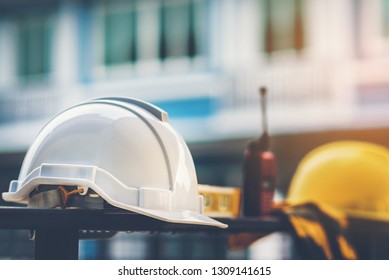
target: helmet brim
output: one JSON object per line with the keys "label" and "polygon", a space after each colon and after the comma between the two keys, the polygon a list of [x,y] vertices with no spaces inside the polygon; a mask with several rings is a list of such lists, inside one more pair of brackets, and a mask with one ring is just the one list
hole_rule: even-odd
{"label": "helmet brim", "polygon": [[[198,212],[187,210],[172,209],[164,210],[141,207],[130,204],[137,201],[139,189],[134,188],[130,188],[122,184],[105,171],[93,166],[85,166],[45,164],[35,169],[25,180],[19,181],[12,181],[10,185],[9,191],[2,194],[3,199],[6,201],[27,204],[29,195],[34,189],[40,185],[53,185],[80,186],[87,191],[88,187],[94,191],[110,204],[116,207],[154,218],[163,221],[175,223],[203,225],[208,226],[214,226],[222,228],[226,228],[229,226]],[[102,182],[114,184],[117,191],[116,195],[109,195],[101,189],[96,181],[96,177],[103,178]],[[65,170],[75,170],[82,171],[77,174],[83,173],[83,178],[75,178],[57,177],[53,176],[59,174]],[[51,176],[42,176],[49,173],[45,168],[50,170]],[[135,197],[132,199],[128,199],[130,193]]]}
{"label": "helmet brim", "polygon": [[121,208],[143,215],[163,221],[168,222],[174,223],[189,224],[211,226],[222,228],[227,228],[227,225],[209,217],[205,215],[196,212],[184,210],[184,211],[177,210],[171,211],[164,211],[151,209],[147,209],[138,207],[130,206],[121,207]]}

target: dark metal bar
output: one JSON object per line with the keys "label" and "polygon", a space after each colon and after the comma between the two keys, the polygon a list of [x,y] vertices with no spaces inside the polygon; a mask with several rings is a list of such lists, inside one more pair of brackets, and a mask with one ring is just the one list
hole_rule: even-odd
{"label": "dark metal bar", "polygon": [[82,209],[37,209],[21,207],[0,207],[0,229],[35,229],[35,258],[43,260],[50,259],[58,259],[62,260],[78,258],[79,230],[88,230],[137,231],[143,231],[156,233],[163,232],[201,232],[223,234],[246,232],[262,233],[264,234],[282,230],[281,224],[277,219],[270,217],[255,218],[223,219],[217,219],[229,225],[228,229],[224,229],[208,226],[171,223],[165,222],[127,211],[115,209],[92,210]]}
{"label": "dark metal bar", "polygon": [[45,228],[35,229],[35,259],[40,260],[73,260],[78,259],[78,253],[79,233],[78,229],[74,228],[69,229],[65,228],[51,228],[49,229]]}
{"label": "dark metal bar", "polygon": [[276,219],[271,217],[263,218],[242,218],[234,219],[220,218],[218,220],[229,225],[228,229],[224,229],[208,226],[172,223],[165,222],[127,211],[114,209],[95,210],[79,209],[36,209],[20,207],[0,207],[0,229],[28,229],[45,228],[49,229],[68,228],[76,228],[82,230],[106,230],[129,231],[174,232],[215,232],[226,233],[253,232],[270,233],[278,230],[282,230],[280,222]]}

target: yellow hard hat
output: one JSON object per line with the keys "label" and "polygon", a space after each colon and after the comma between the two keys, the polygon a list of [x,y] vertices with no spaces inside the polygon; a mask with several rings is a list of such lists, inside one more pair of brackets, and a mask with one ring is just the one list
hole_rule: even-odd
{"label": "yellow hard hat", "polygon": [[307,154],[300,163],[295,173],[290,186],[286,201],[292,204],[310,202],[325,204],[332,206],[343,211],[347,215],[352,217],[385,221],[389,221],[389,151],[386,147],[379,145],[370,143],[355,141],[340,141],[326,144],[315,149]]}

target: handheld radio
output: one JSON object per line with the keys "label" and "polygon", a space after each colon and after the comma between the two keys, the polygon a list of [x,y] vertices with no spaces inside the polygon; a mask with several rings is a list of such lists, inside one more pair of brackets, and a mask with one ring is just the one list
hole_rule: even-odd
{"label": "handheld radio", "polygon": [[243,208],[243,215],[247,217],[254,217],[268,214],[272,209],[273,198],[275,190],[276,168],[276,159],[274,155],[270,150],[270,142],[267,125],[266,112],[266,96],[267,92],[266,88],[262,87],[260,89],[263,133],[258,139],[250,142],[244,152],[243,173],[243,191],[244,195]]}

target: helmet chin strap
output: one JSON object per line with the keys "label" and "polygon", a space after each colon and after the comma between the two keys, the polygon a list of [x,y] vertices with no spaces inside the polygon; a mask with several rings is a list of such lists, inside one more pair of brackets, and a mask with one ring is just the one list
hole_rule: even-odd
{"label": "helmet chin strap", "polygon": [[44,188],[41,191],[39,188],[34,192],[32,193],[28,203],[28,207],[35,208],[78,208],[99,209],[103,209],[105,204],[102,198],[96,194],[76,195],[84,191],[81,189],[72,189],[72,187],[59,186],[57,187],[51,187],[50,189]]}
{"label": "helmet chin strap", "polygon": [[82,189],[78,189],[70,191],[66,190],[67,189],[63,186],[59,186],[58,189],[61,195],[62,201],[61,209],[62,208],[66,208],[69,197],[76,194],[82,193],[83,191]]}

